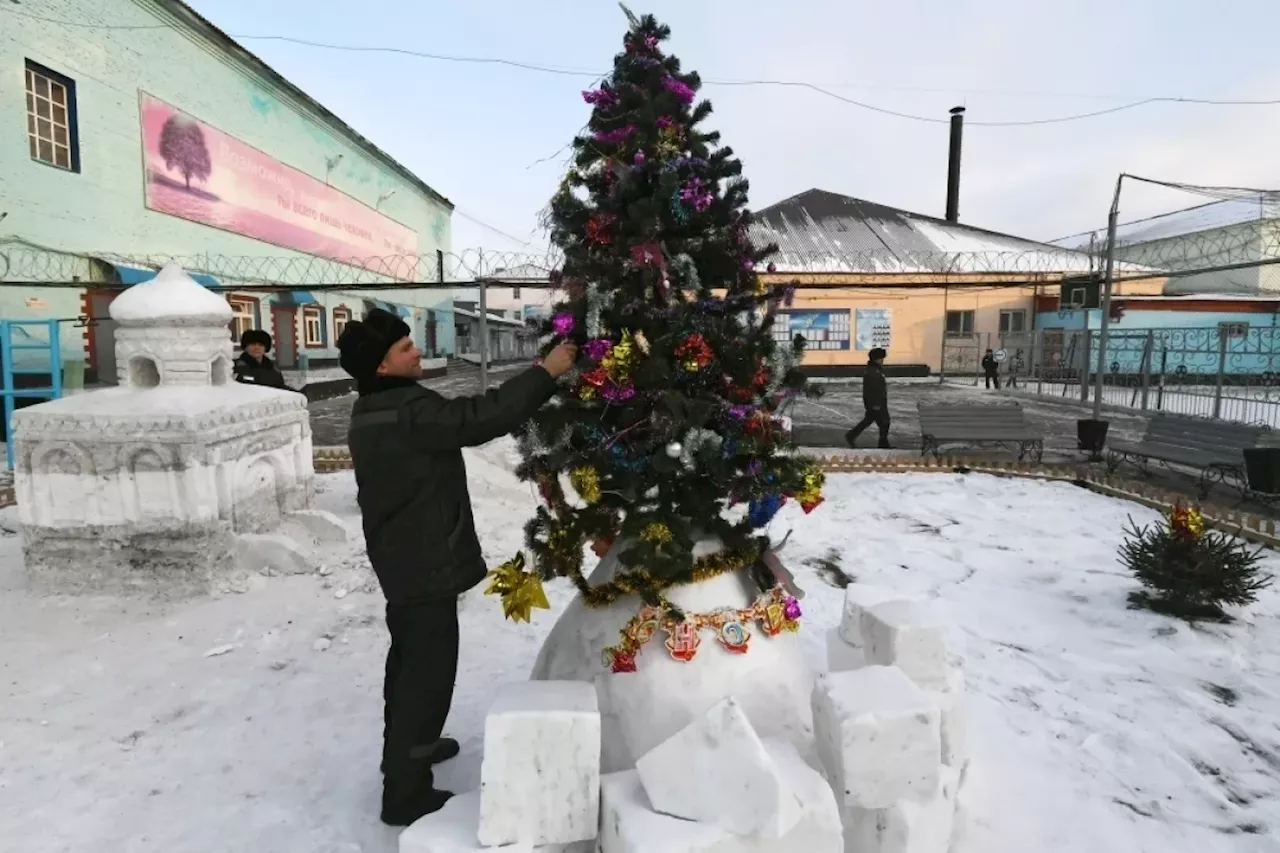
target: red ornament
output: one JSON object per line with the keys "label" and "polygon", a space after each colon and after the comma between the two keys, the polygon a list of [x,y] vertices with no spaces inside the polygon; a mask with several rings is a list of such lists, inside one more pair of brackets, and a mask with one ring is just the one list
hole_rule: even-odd
{"label": "red ornament", "polygon": [[591,386],[599,388],[605,385],[609,378],[606,370],[602,367],[597,366],[591,370],[582,374],[581,378],[584,383]]}
{"label": "red ornament", "polygon": [[588,240],[604,245],[611,243],[613,239],[612,229],[614,222],[614,218],[611,214],[603,213],[597,213],[591,217],[586,226],[586,232]]}
{"label": "red ornament", "polygon": [[703,336],[699,333],[692,333],[677,348],[675,353],[678,359],[684,362],[687,366],[692,365],[697,369],[703,368],[713,360],[714,352]]}
{"label": "red ornament", "polygon": [[686,621],[679,624],[671,631],[665,644],[672,658],[682,662],[689,662],[695,657],[701,641],[697,627],[693,622]]}
{"label": "red ornament", "polygon": [[631,251],[631,261],[636,267],[645,268],[655,267],[660,269],[665,267],[665,256],[660,246],[655,243],[648,243],[634,246]]}
{"label": "red ornament", "polygon": [[811,512],[824,502],[824,498],[820,497],[816,499],[808,501],[802,501],[801,506],[805,514],[809,514]]}
{"label": "red ornament", "polygon": [[637,672],[635,656],[633,652],[619,651],[614,653],[611,665],[611,671],[614,673],[632,673]]}
{"label": "red ornament", "polygon": [[763,390],[768,384],[771,378],[770,373],[767,368],[761,365],[756,371],[753,377],[753,383],[756,388]]}

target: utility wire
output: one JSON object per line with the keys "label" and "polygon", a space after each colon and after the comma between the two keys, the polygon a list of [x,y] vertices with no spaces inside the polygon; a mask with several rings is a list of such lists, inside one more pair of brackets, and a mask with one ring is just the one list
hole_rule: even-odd
{"label": "utility wire", "polygon": [[[275,41],[322,49],[349,52],[384,53],[452,63],[500,65],[535,72],[574,77],[598,79],[608,75],[600,72],[556,67],[501,58],[445,55],[394,47],[331,44],[287,36],[234,34],[230,38],[242,41]],[[1136,100],[1113,107],[1084,113],[1030,120],[992,121],[968,120],[966,125],[981,127],[1019,127],[1057,124],[1099,117],[1162,103],[1213,106],[1280,106],[1280,99],[1219,99],[1155,96]],[[800,88],[869,111],[906,120],[932,124],[948,124],[950,119],[908,113],[871,104],[844,96],[811,82],[780,80],[728,80],[705,78],[702,83],[712,86]],[[107,25],[54,19],[0,6],[0,10],[22,17],[58,25],[100,30],[137,30],[174,29],[169,24],[137,25]],[[919,89],[919,91],[945,91],[964,92],[968,90]],[[1106,98],[1111,96],[1065,95],[1069,97],[1087,97]],[[990,94],[998,94],[998,90],[984,90]],[[1033,93],[1011,93],[1026,95]]]}

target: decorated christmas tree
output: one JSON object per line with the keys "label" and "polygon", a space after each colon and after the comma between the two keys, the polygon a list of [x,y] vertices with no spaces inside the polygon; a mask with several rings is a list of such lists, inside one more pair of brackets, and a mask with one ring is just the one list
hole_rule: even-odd
{"label": "decorated christmas tree", "polygon": [[[803,342],[774,338],[774,313],[790,300],[790,287],[764,285],[758,274],[777,247],[752,245],[743,166],[715,133],[700,129],[712,106],[698,97],[700,78],[661,50],[670,30],[650,16],[637,19],[627,12],[631,24],[609,79],[582,95],[593,110],[584,133],[573,141],[574,160],[548,210],[551,238],[564,255],[563,267],[552,276],[561,298],[544,330],[547,350],[566,338],[581,345],[578,368],[521,435],[521,477],[537,484],[544,502],[526,529],[539,578],[570,577],[589,607],[603,607],[630,593],[660,612],[671,611],[663,590],[745,570],[765,596],[778,588],[764,528],[787,500],[797,500],[807,513],[822,501],[823,473],[795,450],[778,410],[793,396],[816,393],[796,366]],[[521,617],[540,595],[515,560],[495,573],[492,591],[504,593],[509,615]],[[584,546],[617,541],[622,567],[609,582],[592,586],[583,575]],[[722,545],[715,553],[695,558],[695,544],[712,538]],[[779,596],[791,625],[798,614],[794,599]]]}

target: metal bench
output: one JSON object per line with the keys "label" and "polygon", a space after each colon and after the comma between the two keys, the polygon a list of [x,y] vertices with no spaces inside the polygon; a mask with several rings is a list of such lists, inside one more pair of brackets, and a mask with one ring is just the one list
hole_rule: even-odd
{"label": "metal bench", "polygon": [[1110,443],[1107,456],[1107,469],[1113,473],[1123,461],[1135,464],[1144,475],[1150,476],[1150,462],[1155,461],[1171,469],[1175,464],[1199,472],[1200,498],[1207,497],[1214,483],[1218,482],[1234,487],[1245,497],[1251,495],[1244,470],[1243,450],[1257,447],[1278,446],[1280,439],[1268,427],[1190,417],[1157,414],[1150,419],[1146,432],[1139,442],[1118,441]]}
{"label": "metal bench", "polygon": [[993,444],[1017,450],[1019,461],[1030,455],[1038,463],[1043,457],[1043,432],[1028,421],[1021,407],[1016,404],[983,405],[967,404],[933,404],[919,403],[918,408],[922,439],[922,456],[931,452],[936,456],[940,455],[941,447],[946,444],[980,445]]}

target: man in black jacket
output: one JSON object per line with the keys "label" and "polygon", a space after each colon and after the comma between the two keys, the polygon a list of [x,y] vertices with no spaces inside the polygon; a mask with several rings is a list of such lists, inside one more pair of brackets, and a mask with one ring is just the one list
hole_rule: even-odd
{"label": "man in black jacket", "polygon": [[851,448],[856,446],[856,439],[873,423],[877,425],[879,432],[879,449],[891,449],[888,439],[890,424],[890,419],[887,402],[887,385],[882,365],[887,353],[883,348],[876,347],[869,352],[869,363],[863,378],[863,397],[865,412],[865,417],[846,434],[846,442]]}
{"label": "man in black jacket", "polygon": [[999,364],[992,350],[987,349],[981,362],[981,366],[985,377],[985,385],[987,389],[991,388],[993,381],[995,385],[996,390],[1000,390]]}
{"label": "man in black jacket", "polygon": [[487,571],[473,522],[462,447],[482,445],[519,427],[554,394],[555,380],[573,367],[577,347],[562,343],[540,365],[529,369],[482,396],[449,399],[422,386],[421,353],[410,338],[410,328],[396,315],[374,308],[363,320],[349,323],[338,342],[341,366],[356,380],[359,397],[352,410],[349,439],[368,554],[387,601],[386,615],[391,641],[385,671],[382,821],[403,826],[441,808],[452,794],[434,788],[432,765],[458,755],[458,742],[441,736],[451,703],[457,669],[459,634],[456,598],[482,581]]}
{"label": "man in black jacket", "polygon": [[273,342],[271,336],[264,330],[252,329],[242,333],[240,344],[243,352],[233,363],[233,371],[236,382],[288,390],[283,375],[266,353],[271,350]]}

